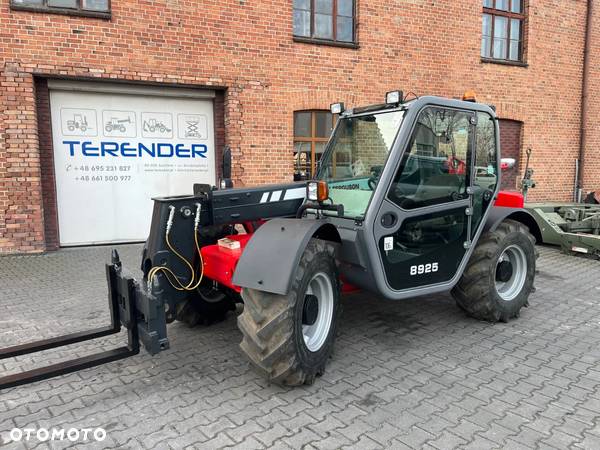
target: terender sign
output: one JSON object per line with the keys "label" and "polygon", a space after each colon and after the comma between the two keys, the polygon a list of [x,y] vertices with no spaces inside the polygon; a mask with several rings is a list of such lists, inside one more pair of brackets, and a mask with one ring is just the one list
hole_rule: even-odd
{"label": "terender sign", "polygon": [[208,148],[205,144],[193,144],[187,147],[185,144],[157,143],[153,143],[148,146],[140,142],[133,144],[129,142],[101,142],[97,146],[91,141],[68,141],[64,140],[63,144],[68,146],[70,155],[73,157],[80,154],[86,157],[147,157],[170,158],[174,157],[181,158],[207,158]]}
{"label": "terender sign", "polygon": [[193,183],[216,184],[212,100],[159,95],[161,90],[142,92],[93,92],[74,90],[51,89],[50,94],[60,243],[67,246],[98,243],[140,241],[147,237],[152,213],[151,197],[155,196],[192,194]]}

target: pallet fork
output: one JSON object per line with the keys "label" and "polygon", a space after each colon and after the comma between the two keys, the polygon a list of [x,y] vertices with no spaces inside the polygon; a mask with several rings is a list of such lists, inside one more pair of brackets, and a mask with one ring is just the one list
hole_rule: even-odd
{"label": "pallet fork", "polygon": [[137,355],[140,350],[140,340],[151,354],[157,353],[161,350],[168,348],[168,340],[166,336],[166,325],[164,308],[153,293],[148,291],[147,287],[136,282],[133,277],[123,273],[121,262],[117,250],[112,250],[111,264],[106,264],[106,275],[109,288],[108,301],[112,323],[108,326],[0,349],[0,360],[65,346],[119,333],[123,327],[127,330],[128,338],[127,344],[118,348],[11,375],[0,377],[0,390],[35,382],[93,367]]}

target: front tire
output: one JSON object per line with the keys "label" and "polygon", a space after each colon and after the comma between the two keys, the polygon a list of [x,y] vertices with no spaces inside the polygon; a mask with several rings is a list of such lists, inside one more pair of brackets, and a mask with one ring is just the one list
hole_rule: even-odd
{"label": "front tire", "polygon": [[287,295],[279,295],[251,289],[243,289],[244,311],[238,318],[238,326],[243,335],[240,347],[257,369],[272,382],[283,385],[294,386],[305,384],[312,384],[316,376],[322,375],[333,348],[340,308],[339,304],[340,290],[339,276],[332,245],[322,240],[311,239],[296,269],[290,290]]}
{"label": "front tire", "polygon": [[529,295],[535,290],[533,285],[535,276],[537,252],[534,245],[535,239],[524,225],[512,220],[506,220],[494,231],[483,234],[480,239],[458,284],[453,288],[452,293],[459,307],[472,317],[492,322],[508,322],[511,318],[518,317],[522,308],[528,305]]}

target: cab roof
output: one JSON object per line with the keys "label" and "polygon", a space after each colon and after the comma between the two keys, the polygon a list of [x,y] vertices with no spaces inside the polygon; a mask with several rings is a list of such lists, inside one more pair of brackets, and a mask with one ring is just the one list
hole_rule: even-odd
{"label": "cab roof", "polygon": [[491,115],[495,118],[495,107],[481,103],[474,102],[435,96],[424,96],[417,97],[406,102],[395,104],[378,104],[356,107],[345,111],[340,115],[343,117],[374,112],[378,112],[389,111],[398,109],[402,110],[411,109],[415,107],[419,109],[424,106],[430,105],[476,111],[485,112]]}

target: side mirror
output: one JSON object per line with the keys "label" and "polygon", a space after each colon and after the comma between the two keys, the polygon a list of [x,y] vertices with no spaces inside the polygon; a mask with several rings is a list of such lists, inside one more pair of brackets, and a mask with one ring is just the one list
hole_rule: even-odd
{"label": "side mirror", "polygon": [[516,163],[516,160],[512,158],[502,158],[501,161],[501,170],[506,170],[510,169],[514,167]]}
{"label": "side mirror", "polygon": [[220,188],[222,189],[233,188],[233,183],[231,179],[232,167],[232,161],[231,150],[229,146],[226,146],[223,153],[222,168],[222,178],[220,184]]}

